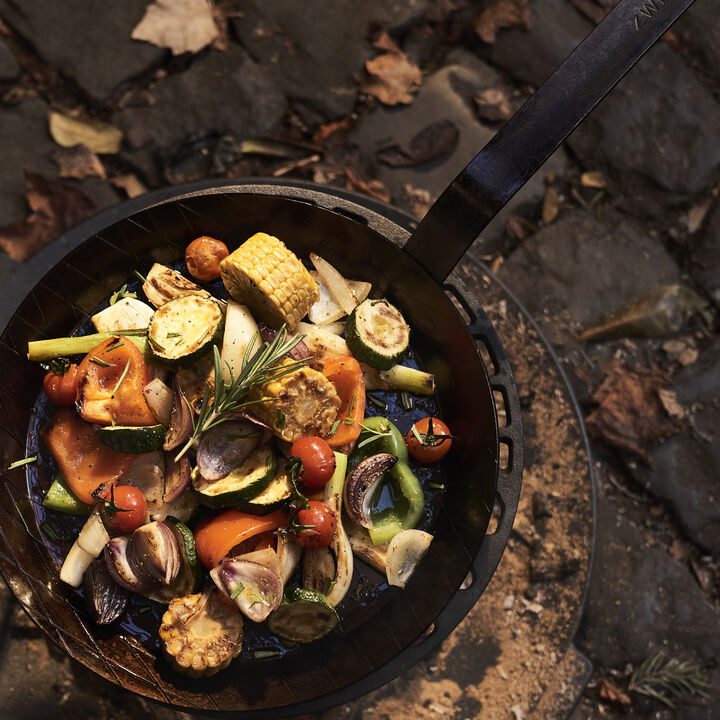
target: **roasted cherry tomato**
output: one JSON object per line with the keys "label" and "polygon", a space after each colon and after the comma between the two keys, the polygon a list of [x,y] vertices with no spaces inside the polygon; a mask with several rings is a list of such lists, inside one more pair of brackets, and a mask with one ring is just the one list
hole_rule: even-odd
{"label": "roasted cherry tomato", "polygon": [[51,371],[46,374],[43,381],[43,388],[49,400],[54,404],[58,406],[69,406],[73,405],[76,399],[78,384],[80,378],[77,365],[71,364],[63,376]]}
{"label": "roasted cherry tomato", "polygon": [[118,485],[110,488],[104,487],[95,494],[100,504],[100,512],[109,531],[116,534],[125,534],[129,533],[146,523],[147,505],[144,495],[138,488],[131,486]]}
{"label": "roasted cherry tomato", "polygon": [[291,448],[291,455],[302,460],[303,470],[300,476],[301,482],[308,487],[315,488],[323,487],[329,480],[334,473],[336,461],[334,453],[326,441],[320,437],[308,436],[296,441]]}
{"label": "roasted cherry tomato", "polygon": [[188,271],[193,277],[203,282],[207,282],[220,278],[220,262],[230,254],[225,243],[208,236],[200,236],[187,246],[185,253],[185,259]]}
{"label": "roasted cherry tomato", "polygon": [[296,540],[306,548],[311,549],[330,546],[337,526],[336,514],[324,503],[317,501],[309,501],[309,508],[298,512],[296,522],[301,526],[311,526],[296,532]]}
{"label": "roasted cherry tomato", "polygon": [[410,455],[416,460],[423,463],[432,463],[440,460],[450,449],[452,442],[451,433],[447,425],[441,419],[426,417],[417,422],[413,426],[420,437],[420,441],[411,428],[408,432],[405,439]]}

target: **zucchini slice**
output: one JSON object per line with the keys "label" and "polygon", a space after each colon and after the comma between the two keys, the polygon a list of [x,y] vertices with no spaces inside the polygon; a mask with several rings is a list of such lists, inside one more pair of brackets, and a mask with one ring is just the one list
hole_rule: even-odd
{"label": "zucchini slice", "polygon": [[160,603],[168,604],[175,598],[191,594],[199,588],[202,582],[202,571],[197,556],[195,543],[193,534],[186,525],[173,517],[168,517],[163,520],[173,533],[177,542],[181,557],[181,567],[175,580],[168,586],[162,588],[153,593],[147,595],[148,598]]}
{"label": "zucchini slice", "polygon": [[155,451],[162,450],[166,429],[162,424],[146,426],[109,426],[101,427],[98,431],[98,438],[101,443],[118,452],[129,454],[142,454]]}
{"label": "zucchini slice", "polygon": [[384,299],[368,299],[359,304],[351,314],[345,326],[346,341],[349,349],[356,359],[380,370],[388,370],[402,360],[409,348],[410,328],[399,310]]}
{"label": "zucchini slice", "polygon": [[265,491],[277,474],[277,462],[274,451],[270,445],[265,445],[253,451],[238,467],[233,469],[222,479],[208,482],[195,468],[192,477],[193,488],[198,492],[200,501],[204,504],[212,508],[232,507],[252,500]]}
{"label": "zucchini slice", "polygon": [[224,324],[224,311],[221,305],[213,299],[196,295],[187,295],[167,302],[156,310],[148,326],[148,340],[153,355],[160,360],[173,364],[185,364],[194,362],[210,350],[213,344],[220,345],[223,336]]}
{"label": "zucchini slice", "polygon": [[268,616],[268,625],[271,632],[288,641],[306,643],[322,638],[338,625],[339,619],[336,611],[325,599],[322,594],[314,590],[298,588],[288,588],[285,593],[281,604]]}
{"label": "zucchini slice", "polygon": [[256,515],[265,515],[278,509],[287,500],[291,497],[292,491],[292,486],[289,474],[287,470],[285,461],[282,458],[278,460],[278,468],[276,476],[268,485],[265,490],[247,502],[240,503],[236,506],[241,511]]}

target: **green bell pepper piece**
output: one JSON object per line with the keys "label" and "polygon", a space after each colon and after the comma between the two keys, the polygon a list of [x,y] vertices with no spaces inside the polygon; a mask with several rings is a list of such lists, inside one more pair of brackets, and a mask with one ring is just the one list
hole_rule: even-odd
{"label": "green bell pepper piece", "polygon": [[54,479],[45,497],[42,502],[43,506],[49,509],[69,514],[78,515],[89,515],[92,509],[90,505],[84,503],[75,496],[66,484],[62,476],[59,472]]}

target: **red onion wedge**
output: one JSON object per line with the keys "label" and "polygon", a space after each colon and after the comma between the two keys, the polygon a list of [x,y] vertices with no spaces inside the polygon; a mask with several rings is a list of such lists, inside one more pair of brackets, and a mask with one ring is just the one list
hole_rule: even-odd
{"label": "red onion wedge", "polygon": [[94,621],[98,624],[109,624],[122,615],[127,607],[129,596],[128,590],[117,583],[113,578],[106,563],[99,558],[93,562],[85,573],[83,583],[85,604]]}
{"label": "red onion wedge", "polygon": [[[292,360],[303,360],[311,356],[311,352],[305,342],[301,340],[295,346],[288,354],[288,358]],[[271,328],[263,323],[259,323],[259,330],[262,341],[269,343],[273,341],[278,331]],[[288,340],[292,339],[295,335],[291,333],[287,335]]]}
{"label": "red onion wedge", "polygon": [[211,577],[221,592],[234,601],[244,615],[254,622],[263,622],[271,612],[277,608],[281,601],[283,590],[283,582],[276,572],[265,566],[252,561],[235,558],[225,560],[210,572]]}
{"label": "red onion wedge", "polygon": [[214,481],[225,477],[235,467],[241,464],[258,445],[264,434],[264,430],[254,423],[247,420],[238,420],[223,423],[202,434],[197,452],[197,465],[200,475],[208,481]]}
{"label": "red onion wedge", "polygon": [[127,560],[130,567],[142,583],[152,584],[154,589],[168,585],[174,581],[180,569],[181,563],[180,553],[175,536],[168,526],[164,522],[155,521],[142,526],[134,531],[130,537],[127,548]]}
{"label": "red onion wedge", "polygon": [[188,457],[184,456],[177,462],[174,461],[172,454],[168,453],[165,458],[165,472],[163,498],[163,502],[166,503],[174,501],[183,493],[190,483],[192,466]]}
{"label": "red onion wedge", "polygon": [[175,449],[186,442],[193,430],[193,421],[190,409],[183,393],[178,384],[175,383],[174,395],[172,409],[170,415],[170,425],[166,433],[164,442],[163,449],[167,451]]}
{"label": "red onion wedge", "polygon": [[385,474],[397,461],[396,457],[388,453],[379,453],[363,460],[355,466],[346,479],[344,491],[345,509],[350,518],[358,524],[366,528],[372,527],[371,512],[371,501],[374,493]]}
{"label": "red onion wedge", "polygon": [[130,566],[127,557],[127,549],[130,538],[129,534],[128,536],[119,536],[111,539],[105,548],[104,553],[104,557],[106,564],[111,576],[117,584],[124,588],[133,592],[146,592],[155,589],[153,583],[148,583],[139,577]]}

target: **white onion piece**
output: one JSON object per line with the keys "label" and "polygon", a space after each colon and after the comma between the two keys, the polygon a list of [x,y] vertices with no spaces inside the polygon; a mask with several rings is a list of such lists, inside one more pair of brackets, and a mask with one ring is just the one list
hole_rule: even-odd
{"label": "white onion piece", "polygon": [[331,295],[346,314],[350,314],[357,304],[355,297],[348,283],[335,267],[315,253],[310,253],[310,259],[321,277]]}
{"label": "white onion piece", "polygon": [[241,372],[243,359],[248,346],[253,343],[252,348],[249,353],[249,358],[260,345],[259,329],[248,308],[230,299],[227,304],[223,342],[221,354],[221,362],[223,379],[228,383],[230,379],[230,369],[233,375],[236,379]]}
{"label": "white onion piece", "polygon": [[387,561],[386,573],[389,584],[404,588],[419,562],[427,551],[433,539],[432,534],[416,529],[403,530],[393,537],[389,544],[387,552]]}
{"label": "white onion piece", "polygon": [[173,400],[173,391],[160,379],[154,379],[144,387],[143,392],[148,406],[158,422],[166,426],[170,424],[170,418]]}

